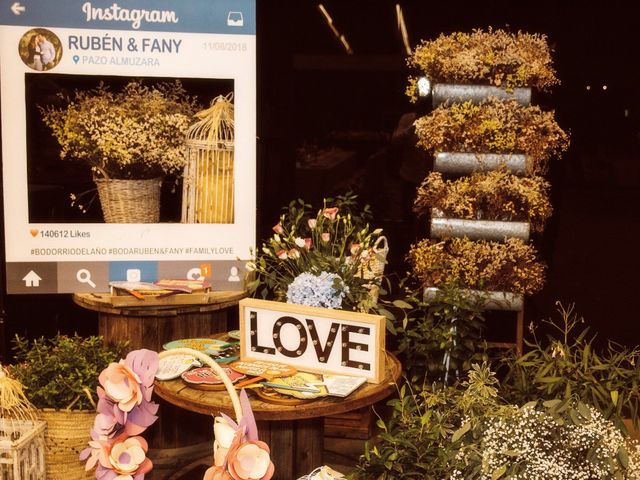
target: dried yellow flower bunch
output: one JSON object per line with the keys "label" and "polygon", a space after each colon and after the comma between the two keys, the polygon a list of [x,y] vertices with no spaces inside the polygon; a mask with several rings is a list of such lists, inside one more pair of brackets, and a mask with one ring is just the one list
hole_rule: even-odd
{"label": "dried yellow flower bunch", "polygon": [[[511,89],[515,87],[534,87],[544,91],[559,83],[552,65],[551,51],[545,35],[519,32],[514,34],[503,30],[490,28],[487,30],[477,29],[469,33],[455,32],[448,35],[442,34],[434,40],[421,42],[415,49],[408,61],[409,66],[416,69],[435,83],[472,84],[485,84]],[[415,87],[416,79],[412,77],[406,94],[415,99],[416,95]]]}
{"label": "dried yellow flower bunch", "polygon": [[522,153],[532,157],[531,173],[545,173],[549,159],[557,157],[568,148],[569,141],[568,136],[559,126],[555,120],[553,111],[543,111],[537,106],[524,106],[513,100],[506,101],[490,97],[479,104],[468,102],[440,106],[414,123],[419,146],[431,152],[467,152],[490,153]]}
{"label": "dried yellow flower bunch", "polygon": [[537,260],[534,247],[516,238],[507,239],[504,243],[482,240],[472,241],[466,238],[453,238],[440,241],[426,239],[411,247],[408,257],[414,274],[424,287],[440,287],[446,285],[455,285],[462,288],[496,291],[506,291],[522,294],[534,294],[543,287],[545,274],[545,265]]}
{"label": "dried yellow flower bunch", "polygon": [[453,180],[445,180],[440,172],[431,172],[419,187],[414,205],[414,211],[423,214],[428,213],[431,208],[435,208],[443,212],[445,217],[481,220],[524,221],[530,222],[533,231],[542,231],[546,220],[553,213],[549,198],[550,184],[541,176],[519,177],[502,170],[488,172],[479,172]]}
{"label": "dried yellow flower bunch", "polygon": [[143,85],[140,81],[131,81],[120,91],[113,92],[102,84],[90,91],[77,91],[71,99],[60,94],[60,99],[65,105],[61,107],[47,106],[40,108],[45,124],[49,126],[61,146],[60,157],[88,164],[95,177],[119,179],[148,179],[181,172],[185,162],[184,138],[197,107],[195,99],[187,94],[180,82],[161,82],[152,86]]}

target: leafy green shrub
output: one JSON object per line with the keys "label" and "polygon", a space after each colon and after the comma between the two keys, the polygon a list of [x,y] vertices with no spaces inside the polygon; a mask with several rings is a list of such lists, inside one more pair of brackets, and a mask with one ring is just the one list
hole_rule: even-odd
{"label": "leafy green shrub", "polygon": [[37,408],[45,408],[89,410],[95,408],[92,404],[89,395],[97,390],[99,373],[112,362],[118,362],[126,351],[126,343],[122,342],[112,346],[105,346],[101,336],[82,337],[76,334],[72,336],[58,334],[54,337],[49,339],[43,337],[30,341],[17,335],[13,340],[13,349],[17,363],[11,366],[12,376],[23,384],[28,398]]}
{"label": "leafy green shrub", "polygon": [[550,320],[545,321],[555,332],[538,339],[532,325],[530,329],[534,340],[524,340],[528,350],[522,357],[508,356],[504,361],[508,371],[503,381],[504,396],[514,403],[522,403],[536,399],[569,398],[576,395],[582,402],[594,406],[620,426],[622,417],[629,417],[636,420],[640,411],[640,392],[638,384],[640,380],[640,348],[629,349],[609,342],[602,352],[593,347],[594,336],[588,337],[589,328],[578,329],[585,321],[575,313],[574,304],[566,308],[557,303],[561,322]]}

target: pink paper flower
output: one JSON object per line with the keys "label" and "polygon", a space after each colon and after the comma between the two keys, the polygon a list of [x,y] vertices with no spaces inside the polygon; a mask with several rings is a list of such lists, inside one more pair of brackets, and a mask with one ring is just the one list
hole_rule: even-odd
{"label": "pink paper flower", "polygon": [[283,224],[279,223],[272,227],[272,229],[275,233],[279,234],[283,233],[284,230],[282,225]]}
{"label": "pink paper flower", "polygon": [[310,229],[315,229],[317,225],[317,219],[309,219],[308,221],[308,225]]}
{"label": "pink paper flower", "polygon": [[112,363],[100,373],[99,379],[97,413],[90,435],[89,447],[81,452],[80,459],[87,460],[86,471],[96,467],[96,479],[101,480],[142,480],[147,472],[151,470],[153,464],[146,457],[148,446],[146,440],[138,435],[155,422],[158,404],[151,401],[154,379],[158,368],[159,358],[157,353],[146,349],[131,351],[125,359],[117,363]]}
{"label": "pink paper flower", "polygon": [[227,456],[228,470],[231,477],[235,480],[269,480],[273,476],[275,469],[273,462],[270,459],[270,451],[267,444],[258,440],[245,442],[238,446],[230,449]]}
{"label": "pink paper flower", "polygon": [[324,208],[322,213],[324,217],[332,221],[335,220],[337,214],[340,208],[336,207],[331,207],[329,208]]}

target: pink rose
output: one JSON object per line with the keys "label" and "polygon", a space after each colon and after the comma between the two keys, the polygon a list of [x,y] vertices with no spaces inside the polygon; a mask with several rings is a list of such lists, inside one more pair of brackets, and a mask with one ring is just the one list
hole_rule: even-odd
{"label": "pink rose", "polygon": [[275,470],[274,464],[270,459],[270,451],[267,444],[258,440],[245,442],[230,449],[227,456],[228,468],[229,473],[232,479],[237,480],[268,480],[272,478]]}
{"label": "pink rose", "polygon": [[283,227],[281,223],[279,223],[272,227],[272,229],[275,233],[280,234],[283,232]]}
{"label": "pink rose", "polygon": [[317,219],[309,219],[308,221],[308,225],[310,229],[315,229],[317,225]]}
{"label": "pink rose", "polygon": [[107,368],[103,370],[99,376],[99,381],[108,397],[118,404],[118,408],[125,412],[131,411],[134,407],[142,402],[143,396],[140,377],[125,364],[125,360],[122,360],[118,363],[111,363]]}
{"label": "pink rose", "polygon": [[336,207],[332,207],[330,208],[324,208],[323,211],[323,216],[328,219],[332,221],[335,220],[337,214],[340,208]]}
{"label": "pink rose", "polygon": [[288,258],[287,253],[287,251],[283,249],[281,249],[276,252],[276,255],[279,259],[284,260]]}
{"label": "pink rose", "polygon": [[324,242],[329,242],[330,240],[330,233],[329,233],[326,232],[321,234],[321,240]]}
{"label": "pink rose", "polygon": [[305,237],[304,240],[304,248],[308,250],[310,250],[312,246],[312,238],[308,237]]}

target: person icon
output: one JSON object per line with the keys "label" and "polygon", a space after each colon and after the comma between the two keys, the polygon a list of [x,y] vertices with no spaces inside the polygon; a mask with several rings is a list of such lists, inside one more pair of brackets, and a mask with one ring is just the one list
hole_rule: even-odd
{"label": "person icon", "polygon": [[229,276],[227,280],[227,281],[232,282],[239,282],[240,280],[238,267],[234,266],[230,268]]}

